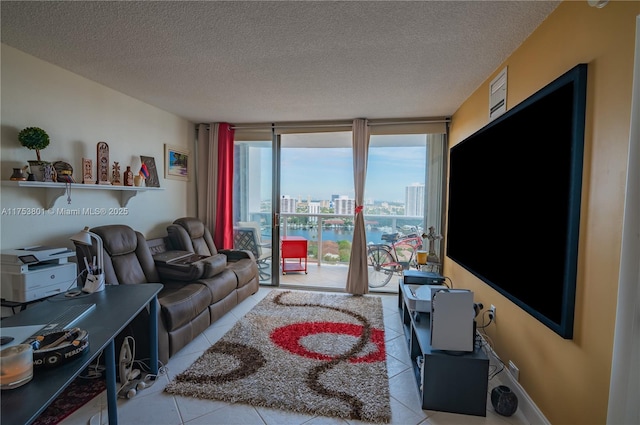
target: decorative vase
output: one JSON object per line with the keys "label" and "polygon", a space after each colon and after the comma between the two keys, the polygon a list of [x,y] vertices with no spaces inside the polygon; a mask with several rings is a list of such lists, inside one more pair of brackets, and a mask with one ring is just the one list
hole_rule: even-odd
{"label": "decorative vase", "polygon": [[126,170],[124,174],[124,186],[133,186],[134,184],[134,178],[133,173],[130,166],[127,166]]}
{"label": "decorative vase", "polygon": [[45,181],[45,170],[46,166],[50,164],[49,162],[45,161],[30,160],[28,161],[30,168],[31,174],[33,174],[35,181]]}
{"label": "decorative vase", "polygon": [[133,177],[134,182],[134,186],[138,186],[136,187],[142,186],[144,181],[141,176],[138,175]]}
{"label": "decorative vase", "polygon": [[501,385],[494,388],[491,393],[491,402],[496,412],[501,415],[505,416],[509,416],[513,415],[516,411],[518,406],[518,399],[515,393],[514,394],[508,386]]}
{"label": "decorative vase", "polygon": [[26,181],[27,177],[24,175],[24,171],[26,171],[22,168],[13,168],[13,172],[11,176],[10,175],[10,180],[15,181]]}

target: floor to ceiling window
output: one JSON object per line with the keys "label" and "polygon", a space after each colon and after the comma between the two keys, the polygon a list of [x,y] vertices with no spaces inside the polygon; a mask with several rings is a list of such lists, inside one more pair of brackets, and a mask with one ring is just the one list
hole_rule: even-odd
{"label": "floor to ceiling window", "polygon": [[308,261],[316,266],[324,264],[329,265],[348,265],[352,238],[354,205],[353,162],[350,131],[343,132],[293,133],[283,134],[281,140],[280,215],[281,219],[280,228],[281,236],[305,238],[308,246]]}
{"label": "floor to ceiling window", "polygon": [[[253,228],[260,250],[256,255],[260,256],[261,283],[326,288],[341,290],[345,287],[351,249],[355,205],[351,132],[323,130],[310,132],[276,130],[273,139],[267,134],[237,137],[235,154],[234,211],[236,229]],[[442,202],[444,131],[433,134],[407,130],[396,126],[373,128],[370,140],[364,210],[367,244],[392,244],[387,235],[398,232],[402,235],[417,234],[421,243],[423,235],[432,226],[439,235],[442,224]],[[280,252],[281,238],[302,237],[307,243],[307,272],[283,273]],[[379,287],[370,287],[374,291],[396,292],[398,279],[390,279],[389,283]],[[415,252],[405,253],[399,245],[395,253],[399,261]]]}
{"label": "floor to ceiling window", "polygon": [[[442,213],[441,196],[442,169],[436,159],[443,138],[421,133],[423,134],[372,134],[370,138],[364,210],[368,244],[383,245],[378,249],[370,248],[369,284],[370,290],[397,291],[397,284],[403,270],[416,266],[418,250],[429,250],[428,239],[422,237],[429,233],[429,227],[434,227],[433,232],[438,232],[441,222],[440,218]],[[381,269],[378,267],[381,263],[386,265]]]}
{"label": "floor to ceiling window", "polygon": [[234,227],[234,248],[251,251],[258,263],[260,275],[260,283],[267,285],[274,284],[273,261],[274,251],[272,243],[272,236],[273,214],[272,210],[273,182],[273,144],[270,130],[256,131],[248,131],[236,130],[235,135],[234,164],[234,191],[233,195]]}

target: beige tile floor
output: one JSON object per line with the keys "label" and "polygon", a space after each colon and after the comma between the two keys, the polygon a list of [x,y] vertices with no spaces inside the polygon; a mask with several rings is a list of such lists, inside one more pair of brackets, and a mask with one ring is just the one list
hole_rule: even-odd
{"label": "beige tile floor", "polygon": [[[169,395],[163,392],[164,387],[174,376],[187,368],[208,348],[231,328],[233,324],[261,300],[272,288],[262,286],[257,293],[244,301],[210,327],[171,359],[166,367],[166,371],[153,386],[141,391],[131,399],[119,399],[118,414],[119,424],[152,425],[242,424],[271,425],[355,424],[363,422],[316,416],[310,416],[272,409],[214,401],[205,401],[192,398]],[[426,410],[421,409],[417,387],[410,365],[409,355],[404,339],[401,321],[397,306],[397,294],[381,294],[383,302],[387,353],[387,364],[391,397],[392,419],[391,424],[404,425],[433,425],[474,424],[524,425],[529,423],[520,408],[512,417],[504,417],[495,413],[489,400],[487,407],[487,417],[481,417]],[[108,420],[106,410],[106,396],[104,392],[63,421],[62,425],[106,424]],[[500,373],[489,382],[489,390],[502,383]]]}
{"label": "beige tile floor", "polygon": [[[344,291],[346,284],[348,270],[348,266],[342,265],[333,265],[323,264],[320,266],[314,262],[310,262],[307,268],[307,274],[297,272],[291,272],[284,275],[280,275],[280,284],[282,288],[300,289],[310,289],[330,291]],[[386,285],[378,288],[370,288],[370,292],[381,293],[398,293],[398,283],[401,275],[396,275]]]}

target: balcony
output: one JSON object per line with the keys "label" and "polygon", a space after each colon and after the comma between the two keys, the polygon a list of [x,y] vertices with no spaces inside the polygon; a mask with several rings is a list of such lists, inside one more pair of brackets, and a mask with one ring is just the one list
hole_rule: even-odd
{"label": "balcony", "polygon": [[[312,289],[328,291],[344,292],[346,287],[348,268],[348,264],[320,264],[310,261],[307,274],[301,273],[288,273],[285,275],[280,274],[280,285],[283,288],[298,289]],[[398,293],[398,283],[400,276],[396,277],[394,276],[387,285],[379,288],[369,288],[369,292],[374,293]]]}
{"label": "balcony", "polygon": [[[308,240],[308,262],[307,273],[291,272],[279,276],[281,286],[291,288],[318,289],[332,291],[344,291],[347,279],[353,227],[353,215],[346,215],[318,213],[314,214],[300,213],[281,213],[280,236],[301,236]],[[368,243],[376,244],[385,243],[380,237],[384,234],[397,231],[422,234],[422,217],[379,215],[365,215],[365,223]],[[251,220],[262,224],[262,241],[271,239],[270,229],[264,225],[270,217],[270,213],[251,213]],[[370,288],[370,292],[398,293],[399,272],[384,286],[377,288]],[[406,260],[410,262],[413,251],[403,253],[398,249],[398,261]]]}

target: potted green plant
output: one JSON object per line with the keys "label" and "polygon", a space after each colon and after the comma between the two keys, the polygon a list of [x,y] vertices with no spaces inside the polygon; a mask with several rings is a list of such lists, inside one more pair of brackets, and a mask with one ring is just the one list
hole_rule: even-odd
{"label": "potted green plant", "polygon": [[44,149],[49,145],[50,141],[48,134],[43,129],[36,127],[27,127],[20,131],[18,135],[18,139],[21,145],[31,150],[36,150],[37,161],[29,161],[31,172],[34,176],[36,181],[44,181],[44,167],[49,163],[41,160],[40,150]]}

